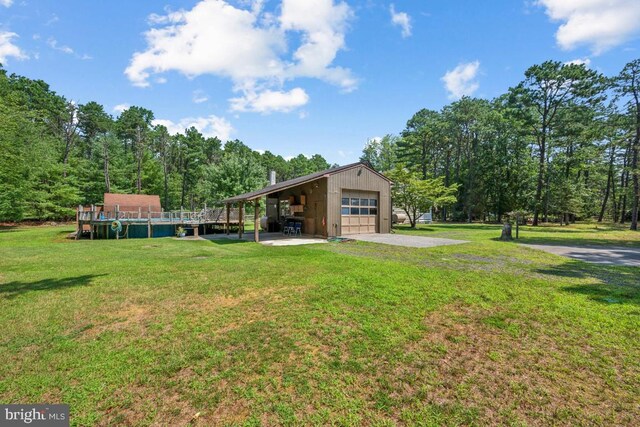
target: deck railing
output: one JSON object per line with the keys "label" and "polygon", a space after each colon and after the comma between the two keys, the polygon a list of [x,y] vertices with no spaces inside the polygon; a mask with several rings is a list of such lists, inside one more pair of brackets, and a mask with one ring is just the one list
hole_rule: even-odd
{"label": "deck railing", "polygon": [[[198,211],[187,211],[181,210],[156,212],[140,210],[134,211],[106,210],[98,209],[91,211],[78,209],[78,221],[103,221],[124,220],[133,222],[138,221],[145,221],[171,223],[183,224],[184,223],[202,223],[206,222],[215,223],[224,223],[227,221],[226,208],[209,208]],[[229,222],[237,222],[239,219],[239,212],[237,208],[232,208],[229,213]]]}

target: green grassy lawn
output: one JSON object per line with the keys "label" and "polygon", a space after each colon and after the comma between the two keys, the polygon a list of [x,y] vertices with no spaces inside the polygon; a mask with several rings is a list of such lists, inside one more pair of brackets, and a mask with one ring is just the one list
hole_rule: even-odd
{"label": "green grassy lawn", "polygon": [[[0,228],[0,403],[69,403],[73,425],[482,425],[636,425],[640,415],[640,268],[590,265],[497,240],[501,227],[484,225],[435,225],[397,232],[469,240],[468,244],[425,249],[406,248],[364,243],[338,243],[292,247],[271,247],[250,243],[151,239],[95,241],[66,241],[70,227]],[[522,242],[640,245],[639,234],[612,227],[585,226],[522,229]]]}
{"label": "green grassy lawn", "polygon": [[[627,225],[587,223],[577,223],[569,226],[549,225],[542,225],[537,227],[527,226],[519,226],[520,233],[518,242],[527,244],[568,245],[600,245],[619,246],[640,247],[640,233],[630,232]],[[483,224],[432,224],[428,225],[418,225],[417,229],[413,230],[403,224],[396,228],[396,232],[436,237],[480,241],[499,238],[501,233],[501,225]],[[513,229],[513,238],[516,234],[516,228],[514,224]]]}

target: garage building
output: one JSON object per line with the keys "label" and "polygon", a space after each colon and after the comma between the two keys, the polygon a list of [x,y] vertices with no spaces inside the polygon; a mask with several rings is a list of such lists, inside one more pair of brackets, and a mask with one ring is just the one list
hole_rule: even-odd
{"label": "garage building", "polygon": [[[228,209],[235,205],[241,208],[248,203],[254,203],[256,221],[261,223],[269,231],[280,231],[285,227],[295,223],[303,234],[321,237],[331,237],[365,233],[389,233],[391,228],[391,206],[390,193],[391,181],[365,164],[360,162],[334,168],[286,181],[276,183],[272,173],[271,179],[272,184],[260,190],[235,196],[223,201]],[[266,200],[266,214],[260,221],[259,202],[264,196]],[[258,239],[258,226],[254,236]]]}

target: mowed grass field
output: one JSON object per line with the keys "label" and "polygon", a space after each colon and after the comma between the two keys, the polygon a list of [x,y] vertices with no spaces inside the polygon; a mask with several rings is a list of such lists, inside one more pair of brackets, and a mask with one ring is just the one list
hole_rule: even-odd
{"label": "mowed grass field", "polygon": [[[291,247],[269,247],[248,243],[151,239],[95,241],[72,241],[64,239],[71,227],[2,228],[0,234],[0,403],[69,403],[73,425],[374,425],[637,425],[640,417],[640,268],[591,265],[499,241],[499,225],[432,225],[413,230],[400,228],[397,232],[469,240],[470,244],[420,249],[355,242]],[[582,225],[566,227],[522,228],[522,242],[640,246],[640,234],[609,226]]]}

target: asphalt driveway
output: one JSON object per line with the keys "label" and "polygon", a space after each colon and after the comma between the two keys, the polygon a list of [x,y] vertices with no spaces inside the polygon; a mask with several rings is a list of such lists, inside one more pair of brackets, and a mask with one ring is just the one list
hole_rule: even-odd
{"label": "asphalt driveway", "polygon": [[426,248],[449,245],[468,243],[468,241],[419,236],[398,234],[360,234],[356,235],[349,235],[348,237],[355,240],[399,246],[422,248]]}
{"label": "asphalt driveway", "polygon": [[568,246],[544,245],[524,244],[524,246],[575,259],[596,264],[631,266],[640,267],[640,248],[601,246]]}

